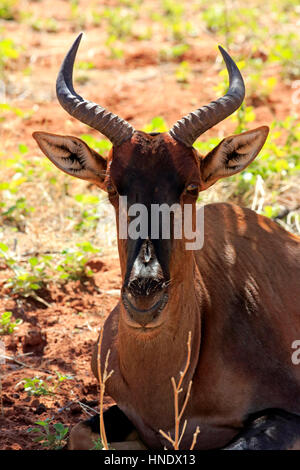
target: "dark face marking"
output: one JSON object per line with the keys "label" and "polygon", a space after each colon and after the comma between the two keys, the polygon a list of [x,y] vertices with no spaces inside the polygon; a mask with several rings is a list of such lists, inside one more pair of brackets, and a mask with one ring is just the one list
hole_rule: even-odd
{"label": "dark face marking", "polygon": [[[162,229],[160,219],[159,234],[159,239],[151,239],[151,205],[154,204],[171,206],[175,203],[182,204],[185,187],[191,184],[200,184],[199,167],[194,151],[175,141],[167,134],[155,134],[151,135],[140,132],[136,132],[129,144],[114,149],[110,170],[110,179],[109,184],[113,185],[119,195],[127,197],[128,208],[136,203],[144,204],[148,211],[148,240],[140,239],[134,240],[128,237],[126,245],[126,271],[123,288],[123,292],[130,294],[130,300],[138,310],[151,310],[154,300],[162,298],[170,278],[170,271],[169,267],[172,248],[172,230],[170,239],[163,239],[161,235]],[[198,197],[196,192],[194,200]],[[142,308],[144,304],[148,308]]]}

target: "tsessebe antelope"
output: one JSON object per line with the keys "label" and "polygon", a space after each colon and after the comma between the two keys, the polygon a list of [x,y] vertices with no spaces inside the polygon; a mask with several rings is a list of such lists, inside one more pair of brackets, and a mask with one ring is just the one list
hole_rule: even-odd
{"label": "tsessebe antelope", "polygon": [[[105,417],[108,439],[112,441],[126,441],[134,428],[142,444],[151,449],[162,449],[167,443],[158,429],[174,432],[174,413],[170,377],[177,377],[185,362],[187,334],[191,331],[191,361],[183,386],[185,390],[190,379],[194,382],[185,415],[188,423],[181,445],[182,450],[189,448],[196,425],[202,429],[197,444],[198,449],[229,448],[286,449],[299,446],[300,422],[300,366],[293,365],[291,358],[293,341],[300,338],[300,239],[289,233],[272,221],[249,210],[225,203],[206,205],[204,212],[204,244],[201,250],[185,250],[185,238],[144,237],[121,239],[118,234],[118,246],[123,284],[120,300],[105,322],[101,354],[102,368],[107,351],[111,350],[109,368],[115,371],[107,383],[107,392],[118,404],[106,412]],[[229,74],[229,89],[225,96],[202,107],[179,120],[169,132],[148,134],[136,130],[127,122],[98,105],[82,98],[74,90],[72,80],[74,61],[81,38],[81,34],[76,40],[64,60],[57,79],[57,96],[62,107],[72,116],[101,132],[114,144],[106,160],[78,138],[39,132],[33,134],[42,151],[62,171],[94,183],[106,192],[118,216],[120,195],[127,196],[128,208],[138,202],[150,209],[152,204],[192,204],[194,224],[196,215],[195,207],[198,194],[220,179],[244,170],[260,152],[268,134],[268,127],[262,127],[223,139],[207,156],[200,156],[192,145],[200,135],[238,109],[244,98],[245,91],[242,77],[235,63],[224,49],[220,49]],[[98,422],[98,417],[76,426],[71,435],[71,448],[82,448],[90,444]],[[97,347],[92,362],[92,369],[97,378]]]}

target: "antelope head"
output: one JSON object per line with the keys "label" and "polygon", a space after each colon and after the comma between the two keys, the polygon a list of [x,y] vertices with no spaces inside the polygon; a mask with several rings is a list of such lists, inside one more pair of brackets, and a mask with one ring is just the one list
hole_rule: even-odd
{"label": "antelope head", "polygon": [[[195,208],[198,193],[212,185],[220,178],[230,176],[246,168],[257,155],[266,140],[269,128],[263,127],[225,138],[207,156],[202,156],[192,147],[195,140],[207,130],[226,118],[239,108],[243,101],[245,93],[244,82],[237,66],[225,50],[219,47],[229,74],[229,90],[224,96],[182,118],[166,133],[145,133],[134,129],[132,125],[98,105],[79,96],[73,88],[73,66],[82,35],[80,34],[65,57],[57,78],[56,89],[59,102],[70,115],[99,131],[111,141],[113,146],[106,160],[78,138],[35,131],[33,136],[44,153],[57,167],[66,173],[91,182],[106,192],[118,215],[120,196],[127,196],[128,212],[135,203],[143,204],[151,213],[151,206],[155,204],[180,205],[190,204]],[[147,331],[158,327],[164,323],[171,289],[188,277],[187,263],[193,254],[184,251],[183,240],[175,239],[172,230],[168,240],[159,235],[155,240],[150,235],[151,219],[149,215],[149,233],[144,237],[121,239],[118,235],[118,243],[123,283],[121,303],[123,319],[129,327]],[[118,234],[120,229],[117,216]],[[159,234],[162,228],[160,219]],[[132,220],[128,216],[127,224]]]}

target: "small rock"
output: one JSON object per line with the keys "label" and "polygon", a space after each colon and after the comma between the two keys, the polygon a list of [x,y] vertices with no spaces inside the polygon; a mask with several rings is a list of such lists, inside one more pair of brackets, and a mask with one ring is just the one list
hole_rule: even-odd
{"label": "small rock", "polygon": [[77,403],[74,403],[70,405],[70,411],[72,415],[78,414],[82,412],[82,410],[81,406]]}
{"label": "small rock", "polygon": [[93,258],[95,259],[89,260],[86,264],[86,266],[91,269],[92,272],[97,272],[101,271],[104,265],[103,261],[97,258]]}
{"label": "small rock", "polygon": [[2,398],[3,405],[5,406],[9,406],[13,405],[15,401],[10,397],[6,394],[4,394]]}
{"label": "small rock", "polygon": [[36,412],[34,413],[39,415],[46,412],[47,411],[47,407],[44,404],[40,403],[37,407],[35,411]]}
{"label": "small rock", "polygon": [[42,353],[47,343],[46,336],[38,327],[33,327],[35,328],[30,327],[23,338],[22,339],[22,348],[24,353],[31,352],[38,353]]}
{"label": "small rock", "polygon": [[14,352],[18,351],[17,350],[18,344],[18,337],[16,336],[10,336],[7,341],[6,346],[7,350]]}
{"label": "small rock", "polygon": [[31,406],[36,408],[37,407],[41,404],[40,403],[39,399],[35,398],[34,398],[31,403]]}
{"label": "small rock", "polygon": [[23,418],[22,418],[24,423],[27,425],[34,425],[35,423],[35,421],[29,417],[27,416],[23,416]]}

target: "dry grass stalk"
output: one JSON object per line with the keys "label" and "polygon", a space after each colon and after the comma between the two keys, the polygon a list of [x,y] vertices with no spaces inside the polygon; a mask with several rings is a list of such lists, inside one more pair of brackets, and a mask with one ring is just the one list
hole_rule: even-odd
{"label": "dry grass stalk", "polygon": [[200,432],[200,430],[199,426],[197,426],[195,431],[193,435],[193,440],[191,445],[190,450],[193,450],[197,441],[197,437]]}
{"label": "dry grass stalk", "polygon": [[[174,396],[174,405],[175,425],[175,429],[174,440],[171,436],[170,432],[166,433],[162,430],[159,431],[163,437],[169,441],[173,445],[174,450],[178,450],[184,434],[187,424],[187,420],[184,421],[181,432],[180,431],[180,423],[188,402],[190,395],[192,384],[192,380],[189,382],[184,402],[180,411],[179,410],[179,394],[183,391],[182,384],[185,376],[188,370],[190,364],[191,354],[191,331],[189,331],[187,345],[188,351],[186,364],[184,370],[180,372],[180,378],[177,385],[173,376],[171,380]],[[190,450],[194,449],[197,439],[197,437],[200,432],[198,425],[195,432],[194,431],[193,439]]]}
{"label": "dry grass stalk", "polygon": [[3,365],[6,357],[5,354],[5,350],[4,341],[3,343],[0,339],[0,412],[2,417],[4,417],[3,397],[3,393],[2,378],[4,377],[4,373],[2,376],[1,365]]}
{"label": "dry grass stalk", "polygon": [[4,416],[3,399],[3,395],[2,390],[3,392],[2,383],[2,377],[0,373],[0,406],[1,414],[2,418]]}
{"label": "dry grass stalk", "polygon": [[100,438],[103,445],[104,450],[109,450],[106,434],[104,422],[103,409],[104,405],[103,405],[105,390],[105,385],[108,379],[110,378],[114,371],[112,369],[109,373],[107,372],[109,356],[110,356],[110,348],[108,351],[106,356],[103,375],[101,373],[101,362],[100,358],[101,348],[103,337],[103,328],[101,328],[99,341],[98,342],[97,366],[98,371],[99,389],[99,408],[100,430]]}

